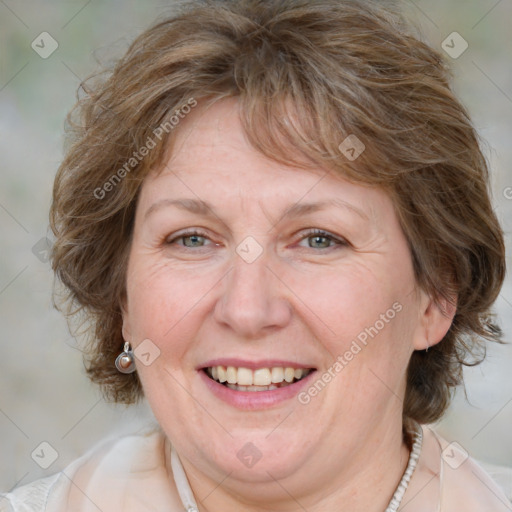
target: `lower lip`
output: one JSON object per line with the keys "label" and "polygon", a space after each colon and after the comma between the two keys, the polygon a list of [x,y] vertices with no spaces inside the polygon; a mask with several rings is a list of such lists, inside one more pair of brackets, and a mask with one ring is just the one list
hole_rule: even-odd
{"label": "lower lip", "polygon": [[259,410],[273,407],[285,401],[295,397],[306,386],[313,377],[316,371],[312,371],[304,378],[290,385],[272,390],[264,391],[236,391],[210,378],[203,370],[199,370],[201,378],[208,388],[215,396],[228,404],[240,409],[247,410]]}

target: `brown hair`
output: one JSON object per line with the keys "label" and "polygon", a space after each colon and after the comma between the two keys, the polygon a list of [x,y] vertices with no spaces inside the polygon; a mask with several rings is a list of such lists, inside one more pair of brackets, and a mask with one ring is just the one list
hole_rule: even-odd
{"label": "brown hair", "polygon": [[[457,296],[457,309],[451,328],[442,341],[427,352],[414,352],[409,365],[403,417],[425,423],[439,419],[449,403],[451,388],[462,381],[461,368],[486,339],[499,341],[500,331],[491,321],[489,311],[499,292],[505,275],[504,239],[489,199],[488,169],[469,117],[451,90],[450,75],[441,55],[414,35],[398,13],[380,3],[351,0],[244,0],[189,2],[174,16],[158,23],[139,36],[109,74],[100,75],[82,85],[85,93],[69,116],[69,147],[56,176],[50,222],[56,237],[53,253],[53,268],[65,287],[69,316],[82,311],[91,332],[86,368],[91,379],[101,385],[106,396],[118,402],[131,403],[143,395],[137,374],[118,374],[113,362],[123,347],[121,306],[125,293],[126,268],[137,197],[144,177],[163,162],[174,133],[169,120],[188,104],[237,96],[244,130],[255,148],[278,162],[306,167],[305,161],[337,172],[351,180],[385,188],[391,196],[411,250],[418,285],[436,299]],[[358,159],[347,158],[339,146],[351,134],[366,145]],[[139,149],[155,145],[139,159]]]}

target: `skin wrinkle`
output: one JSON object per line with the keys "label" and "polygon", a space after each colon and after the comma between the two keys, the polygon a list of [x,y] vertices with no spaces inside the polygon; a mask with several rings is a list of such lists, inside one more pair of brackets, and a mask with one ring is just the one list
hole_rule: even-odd
{"label": "skin wrinkle", "polygon": [[[450,324],[432,309],[425,293],[410,294],[415,285],[411,256],[391,201],[382,190],[327,177],[312,188],[320,173],[298,168],[282,173],[283,166],[264,158],[244,140],[234,100],[226,100],[205,111],[196,110],[183,124],[181,132],[188,144],[178,144],[169,172],[154,173],[144,182],[136,215],[127,286],[128,299],[122,331],[134,347],[148,337],[161,349],[161,355],[149,368],[138,364],[138,371],[148,399],[158,421],[178,451],[196,496],[204,496],[228,473],[232,474],[204,505],[228,511],[263,509],[279,510],[289,499],[274,479],[311,512],[346,503],[350,510],[380,511],[387,503],[405,468],[409,452],[401,439],[402,403],[396,396],[404,397],[406,364],[415,348],[424,343],[425,326],[434,323],[431,344],[439,341]],[[403,309],[307,407],[292,401],[265,411],[241,412],[215,398],[204,386],[195,369],[209,358],[236,356],[253,360],[264,356],[304,361],[321,372],[333,364],[333,355],[343,354],[360,331],[371,325],[397,300]],[[306,192],[305,202],[314,202],[335,196],[357,205],[372,205],[368,222],[345,209],[311,212],[307,216],[278,222],[270,234],[266,212],[280,211]],[[144,220],[145,214],[156,202],[190,196],[190,188],[214,204],[224,224],[174,208],[164,208]],[[310,226],[343,236],[346,231],[353,246],[340,246],[330,252],[307,247],[307,238],[298,247],[295,241]],[[162,244],[187,228],[193,231],[194,227],[206,229],[212,242],[197,249]],[[254,236],[265,249],[261,257],[248,265],[233,250],[248,235]],[[236,452],[249,440],[263,452],[263,458],[251,470],[241,467]],[[249,190],[256,200],[244,202],[241,191]],[[383,486],[378,501],[370,489]],[[381,470],[383,463],[392,468],[383,478]],[[222,427],[211,420],[210,413],[221,422]],[[257,509],[246,504],[252,501],[259,504]],[[201,433],[210,432],[207,441]]]}
{"label": "skin wrinkle", "polygon": [[[505,276],[504,235],[491,206],[488,168],[474,127],[454,91],[442,52],[426,45],[388,5],[355,0],[319,0],[299,7],[286,1],[194,2],[144,31],[110,70],[92,78],[69,119],[68,148],[55,179],[50,221],[55,237],[51,264],[66,291],[59,305],[68,317],[89,326],[85,356],[87,373],[109,400],[130,405],[145,395],[169,440],[177,447],[197,497],[208,497],[208,509],[240,512],[240,501],[275,511],[291,496],[275,483],[274,477],[311,512],[338,509],[341,502],[350,511],[381,512],[397,482],[407,455],[401,439],[402,427],[413,421],[430,424],[442,417],[473,349],[483,349],[487,341],[500,341],[501,333],[489,315]],[[325,370],[395,302],[403,308],[309,405],[289,403],[275,409],[242,413],[208,395],[196,369],[210,357],[242,356],[250,360],[270,355]],[[276,216],[286,205],[337,196],[368,210],[371,224],[334,210],[282,222]],[[155,200],[182,197],[208,199],[220,214],[207,220],[170,209],[144,226],[140,217]],[[113,364],[128,340],[136,350],[142,339],[152,339],[162,354],[152,365],[125,376]],[[309,240],[298,241],[299,233],[312,226],[346,236],[352,244],[328,251],[306,247]],[[220,245],[178,250],[168,239],[178,228],[201,227]],[[249,265],[234,250],[247,234],[255,237],[265,251]],[[235,455],[246,440],[257,445],[264,457],[251,471]],[[358,138],[365,150],[352,162],[343,146],[349,135]],[[267,27],[256,36],[249,33],[258,25]],[[143,146],[155,146],[141,161]]]}

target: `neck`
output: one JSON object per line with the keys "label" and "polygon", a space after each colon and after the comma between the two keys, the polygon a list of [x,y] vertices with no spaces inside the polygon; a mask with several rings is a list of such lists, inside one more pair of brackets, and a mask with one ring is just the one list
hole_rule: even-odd
{"label": "neck", "polygon": [[[270,471],[268,481],[256,483],[238,480],[233,473],[217,479],[213,479],[197,470],[186,458],[180,457],[182,463],[200,512],[238,512],[242,510],[249,512],[304,512],[318,512],[328,510],[346,510],[352,512],[384,512],[407,466],[409,455],[409,450],[404,442],[400,423],[392,428],[385,428],[381,425],[366,435],[363,443],[338,462],[329,451],[318,456],[315,466],[301,467],[284,479],[278,480],[272,478]],[[330,464],[327,468],[325,460]]]}

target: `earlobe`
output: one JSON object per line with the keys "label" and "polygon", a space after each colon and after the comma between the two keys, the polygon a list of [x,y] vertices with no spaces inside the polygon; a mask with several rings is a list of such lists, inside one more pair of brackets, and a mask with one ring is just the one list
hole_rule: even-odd
{"label": "earlobe", "polygon": [[122,330],[122,334],[123,338],[126,342],[130,342],[131,340],[131,330],[129,327],[129,323],[123,315]]}
{"label": "earlobe", "polygon": [[123,339],[127,342],[131,342],[131,329],[127,307],[127,303],[126,299],[121,303],[122,325],[122,333]]}
{"label": "earlobe", "polygon": [[425,294],[422,302],[421,317],[413,343],[415,350],[427,350],[441,341],[445,336],[452,324],[456,311],[456,298],[449,300],[445,298],[441,298],[436,301]]}

